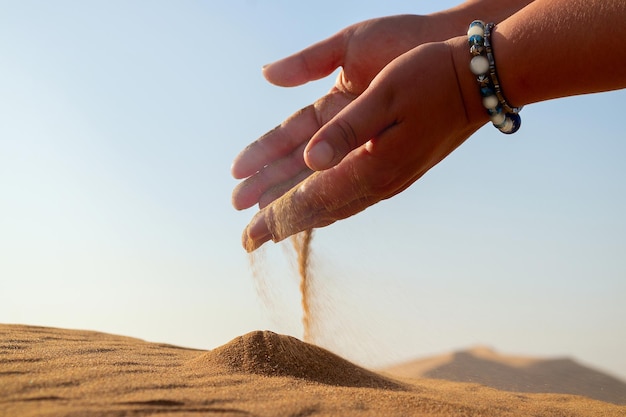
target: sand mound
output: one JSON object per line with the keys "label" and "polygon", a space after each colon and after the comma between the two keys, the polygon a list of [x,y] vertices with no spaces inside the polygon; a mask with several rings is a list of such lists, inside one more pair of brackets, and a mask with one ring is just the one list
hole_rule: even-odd
{"label": "sand mound", "polygon": [[266,376],[281,376],[294,377],[333,386],[380,388],[389,389],[401,389],[401,385],[379,375],[358,366],[322,348],[301,341],[293,337],[278,334],[268,331],[256,331],[236,338],[227,344],[204,354],[190,362],[191,366],[218,370],[224,373],[248,373]]}
{"label": "sand mound", "polygon": [[499,389],[513,392],[574,394],[617,404],[626,404],[626,383],[606,374],[582,365],[568,358],[543,359],[527,357],[504,355],[483,347],[412,361],[383,370],[393,376],[413,378],[432,378],[452,381],[477,383]]}

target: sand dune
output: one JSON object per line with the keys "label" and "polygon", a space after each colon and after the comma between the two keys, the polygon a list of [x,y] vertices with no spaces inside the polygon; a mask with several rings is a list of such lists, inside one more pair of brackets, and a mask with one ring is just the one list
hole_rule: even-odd
{"label": "sand dune", "polygon": [[612,376],[584,366],[569,358],[544,359],[516,356],[502,355],[489,348],[478,347],[469,350],[412,361],[385,369],[386,373],[400,377],[411,378],[433,378],[451,381],[480,383],[501,390],[531,393],[556,393],[580,395],[617,404],[626,404],[626,383]]}
{"label": "sand dune", "polygon": [[211,351],[201,351],[95,332],[13,325],[0,325],[0,416],[153,416],[340,416],[579,416],[626,416],[626,407],[569,395],[510,393],[472,384],[426,379],[403,379],[399,382],[359,367],[325,350],[302,342],[294,338],[267,332],[252,332]]}

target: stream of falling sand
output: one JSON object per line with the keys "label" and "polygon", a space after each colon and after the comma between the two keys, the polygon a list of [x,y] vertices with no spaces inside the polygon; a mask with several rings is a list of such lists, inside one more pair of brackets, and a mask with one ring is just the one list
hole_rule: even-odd
{"label": "stream of falling sand", "polygon": [[[301,304],[303,312],[302,318],[303,332],[303,336],[302,340],[309,343],[313,343],[313,318],[311,302],[312,295],[311,280],[311,276],[309,268],[310,264],[311,246],[313,231],[310,229],[291,236],[291,241],[296,257],[296,264],[300,279],[299,288],[301,295]],[[269,307],[271,305],[273,296],[270,285],[268,286],[263,273],[263,269],[259,264],[263,260],[258,258],[253,251],[249,255],[250,266],[252,273],[255,278],[257,292],[264,304]]]}
{"label": "stream of falling sand", "polygon": [[313,233],[312,229],[308,229],[291,237],[293,247],[296,253],[297,259],[298,272],[300,276],[300,285],[301,301],[303,312],[302,320],[303,328],[303,341],[308,342],[312,342],[311,325],[312,320],[310,307],[310,288],[309,265],[311,250],[310,246]]}

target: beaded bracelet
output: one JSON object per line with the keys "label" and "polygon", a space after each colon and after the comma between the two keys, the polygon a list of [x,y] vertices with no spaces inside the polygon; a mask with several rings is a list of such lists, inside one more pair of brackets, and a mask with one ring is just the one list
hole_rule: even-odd
{"label": "beaded bracelet", "polygon": [[477,20],[470,24],[467,35],[470,48],[470,53],[473,57],[470,62],[470,69],[474,75],[476,75],[479,83],[483,106],[486,108],[492,122],[495,127],[499,129],[502,133],[511,134],[515,133],[521,127],[521,119],[518,113],[522,110],[522,107],[516,107],[510,106],[504,97],[497,75],[495,60],[491,44],[491,31],[495,25],[493,23],[485,24],[483,21]]}

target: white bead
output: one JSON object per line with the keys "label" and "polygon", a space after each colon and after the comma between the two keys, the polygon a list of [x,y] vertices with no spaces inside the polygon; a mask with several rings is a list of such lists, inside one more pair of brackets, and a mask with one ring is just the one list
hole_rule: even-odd
{"label": "white bead", "polygon": [[504,124],[505,125],[498,129],[504,133],[508,133],[512,131],[514,127],[514,125],[513,121],[509,118],[507,118]]}
{"label": "white bead", "polygon": [[497,126],[500,125],[505,122],[506,117],[504,113],[500,112],[501,113],[497,113],[491,116],[491,120],[493,124]]}
{"label": "white bead", "polygon": [[476,25],[469,27],[467,34],[468,38],[474,35],[484,36],[484,29],[477,25]]}
{"label": "white bead", "polygon": [[491,96],[484,97],[483,100],[483,104],[485,108],[490,109],[494,109],[498,106],[499,102],[497,97],[494,95],[489,95]]}
{"label": "white bead", "polygon": [[489,69],[489,62],[486,57],[482,56],[476,56],[471,59],[470,64],[470,68],[473,74],[477,75],[486,74]]}

